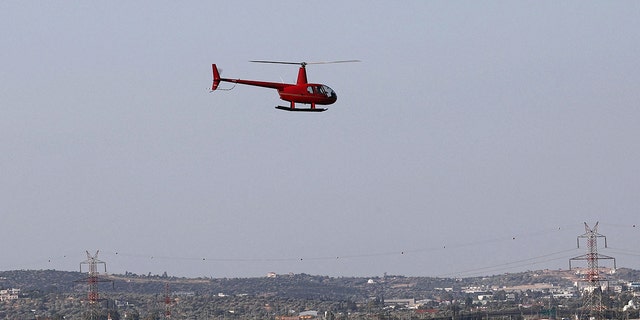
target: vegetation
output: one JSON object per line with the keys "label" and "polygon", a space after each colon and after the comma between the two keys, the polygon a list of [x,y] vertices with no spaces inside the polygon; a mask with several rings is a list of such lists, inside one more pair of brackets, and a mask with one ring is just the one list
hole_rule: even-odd
{"label": "vegetation", "polygon": [[[283,316],[296,316],[302,311],[315,310],[328,320],[367,318],[373,315],[379,318],[479,319],[509,315],[510,319],[550,317],[552,311],[560,317],[570,317],[578,312],[582,301],[577,297],[554,297],[549,288],[571,288],[577,276],[567,271],[538,271],[459,279],[444,278],[391,276],[367,278],[353,277],[336,278],[303,274],[281,275],[276,277],[220,279],[202,278],[191,279],[166,276],[142,276],[128,273],[124,275],[102,275],[98,288],[100,299],[97,303],[89,304],[86,274],[51,270],[22,270],[0,272],[0,289],[20,288],[19,298],[0,302],[0,319],[133,319],[162,319],[168,311],[174,319],[272,319]],[[634,298],[633,292],[624,291],[617,294],[605,291],[602,302],[613,313],[610,318],[637,316],[637,311],[632,309],[623,314],[621,310]],[[640,272],[621,268],[615,276],[618,281],[630,281],[640,278]],[[419,301],[412,310],[400,303],[388,303],[393,299],[408,299]],[[530,286],[519,291],[510,289],[518,286]],[[536,289],[535,284],[548,284],[542,289]],[[478,300],[479,295],[484,295],[487,300]],[[476,292],[471,293],[468,288],[475,288]],[[167,300],[165,292],[170,292]]]}

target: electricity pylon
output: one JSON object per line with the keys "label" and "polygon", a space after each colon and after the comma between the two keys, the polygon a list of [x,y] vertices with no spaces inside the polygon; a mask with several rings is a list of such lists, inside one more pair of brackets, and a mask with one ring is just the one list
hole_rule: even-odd
{"label": "electricity pylon", "polygon": [[601,320],[603,317],[603,312],[606,307],[602,305],[602,284],[604,283],[608,288],[608,283],[605,277],[601,275],[598,260],[613,260],[614,271],[616,267],[615,258],[597,253],[598,249],[597,238],[604,238],[604,248],[607,248],[607,244],[606,237],[597,231],[598,225],[598,221],[592,229],[584,222],[585,233],[577,237],[577,246],[580,247],[580,239],[586,239],[587,245],[587,254],[569,259],[569,269],[572,269],[571,262],[577,260],[587,260],[587,270],[584,274],[582,281],[584,284],[582,288],[583,304],[582,310],[588,315],[589,319],[596,320]]}

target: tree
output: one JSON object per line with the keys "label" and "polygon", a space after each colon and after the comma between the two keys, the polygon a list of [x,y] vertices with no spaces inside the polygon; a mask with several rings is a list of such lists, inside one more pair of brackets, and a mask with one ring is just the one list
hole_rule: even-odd
{"label": "tree", "polygon": [[473,297],[472,299],[471,295],[467,294],[466,298],[465,299],[465,310],[470,310],[472,308],[473,304]]}

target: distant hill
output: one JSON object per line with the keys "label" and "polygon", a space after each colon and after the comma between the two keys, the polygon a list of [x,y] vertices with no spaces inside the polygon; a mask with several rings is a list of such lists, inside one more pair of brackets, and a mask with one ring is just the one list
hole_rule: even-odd
{"label": "distant hill", "polygon": [[[390,276],[370,278],[358,277],[333,277],[302,274],[281,275],[271,278],[267,277],[253,278],[184,278],[164,276],[142,276],[133,274],[119,275],[100,275],[101,279],[109,280],[109,283],[100,283],[100,292],[112,292],[142,294],[162,294],[167,283],[173,293],[201,295],[232,295],[273,296],[300,299],[347,300],[354,301],[382,295],[389,297],[404,298],[413,297],[418,298],[445,288],[456,290],[470,286],[490,288],[498,288],[547,283],[563,286],[570,286],[580,278],[574,271],[562,270],[541,270],[517,273],[510,273],[492,276],[464,278],[447,278]],[[24,292],[37,292],[42,294],[57,293],[79,293],[86,292],[86,273],[50,270],[17,270],[0,272],[0,288],[20,288]],[[640,280],[640,271],[622,268],[608,277],[612,280],[633,281]]]}

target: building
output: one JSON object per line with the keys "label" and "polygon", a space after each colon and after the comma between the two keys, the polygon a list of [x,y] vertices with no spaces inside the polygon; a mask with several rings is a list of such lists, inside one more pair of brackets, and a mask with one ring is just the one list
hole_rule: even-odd
{"label": "building", "polygon": [[6,289],[0,290],[0,301],[3,301],[14,300],[18,299],[20,293],[20,289],[13,288],[11,289]]}

